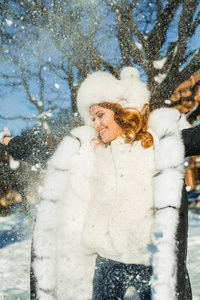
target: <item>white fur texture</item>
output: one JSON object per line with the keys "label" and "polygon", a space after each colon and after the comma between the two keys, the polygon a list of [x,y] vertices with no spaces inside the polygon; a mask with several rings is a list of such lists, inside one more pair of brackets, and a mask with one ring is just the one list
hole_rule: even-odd
{"label": "white fur texture", "polygon": [[178,124],[179,125],[179,129],[181,130],[189,128],[191,128],[191,124],[187,121],[185,114],[182,114]]}
{"label": "white fur texture", "polygon": [[[92,155],[90,142],[86,143],[79,150],[79,142],[71,137],[66,137],[61,144],[50,162],[42,194],[42,200],[38,207],[38,211],[33,238],[34,249],[36,256],[33,265],[38,282],[38,295],[40,300],[90,300],[92,291],[92,279],[94,270],[95,256],[81,256],[83,250],[79,239],[90,198],[90,192],[88,188],[88,181],[90,180]],[[177,261],[176,254],[176,243],[175,234],[177,229],[178,217],[178,209],[180,205],[183,176],[183,169],[182,160],[184,152],[178,125],[179,117],[174,110],[161,109],[152,113],[150,123],[155,137],[157,137],[155,147],[155,155],[156,167],[158,174],[155,178],[154,184],[155,196],[154,194],[155,207],[159,209],[155,216],[155,220],[152,227],[152,239],[157,250],[153,254],[152,300],[175,300],[176,270]],[[123,176],[126,158],[126,153],[117,151],[118,145],[114,143],[113,154],[118,160],[118,169],[116,163],[116,174],[121,180],[117,188],[121,189],[121,197],[126,194],[128,189]],[[121,208],[126,210],[126,205],[120,207],[117,202],[112,217],[116,227],[120,225],[115,218]],[[72,133],[82,140],[87,141],[87,129],[81,129],[82,133],[78,135],[79,128]],[[118,246],[117,232],[113,238],[114,244],[121,250]],[[126,170],[132,176],[132,168]],[[171,159],[166,159],[169,153]],[[164,208],[169,205],[175,207]],[[175,147],[172,152],[171,146]],[[125,196],[123,200],[126,204]],[[123,232],[121,235],[123,240]]]}
{"label": "white fur texture", "polygon": [[179,129],[179,124],[180,116],[177,110],[165,108],[166,109],[158,109],[152,113],[149,121],[149,125],[157,137],[155,145],[155,160],[157,175],[154,179],[154,193],[155,219],[152,229],[152,239],[156,250],[153,255],[152,264],[153,268],[152,287],[152,300],[176,300],[176,294],[177,259],[176,254],[176,234],[179,217],[179,213],[178,209],[180,208],[184,174],[184,147]]}
{"label": "white fur texture", "polygon": [[[89,152],[84,150],[84,146],[81,148],[83,152],[79,154],[80,142],[90,140],[94,136],[94,131],[87,127],[80,128],[73,130],[72,135],[77,136],[79,140],[69,136],[65,137],[50,161],[48,167],[41,196],[41,200],[38,206],[37,215],[33,236],[33,245],[35,257],[33,264],[34,273],[37,279],[37,291],[38,299],[43,300],[50,300],[54,299],[65,300],[67,295],[67,300],[81,299],[89,300],[88,293],[91,297],[91,290],[92,274],[94,269],[94,261],[95,257],[89,259],[93,262],[87,265],[87,260],[82,258],[80,240],[80,234],[87,204],[86,200],[83,205],[82,199],[71,193],[69,187],[73,175],[72,173],[69,180],[69,174],[76,166],[84,179],[88,176],[83,173],[89,172],[85,162],[87,161],[84,156],[90,156]],[[76,155],[81,157],[82,165],[77,166]],[[90,283],[84,281],[84,276],[88,271],[91,275],[86,277],[86,279],[90,278]],[[82,192],[87,196],[84,192],[83,187],[79,186]],[[74,180],[78,181],[77,176]]]}
{"label": "white fur texture", "polygon": [[[151,243],[151,227],[153,220],[152,216],[153,196],[152,178],[154,171],[154,153],[153,148],[145,149],[141,146],[141,142],[137,142],[133,145],[125,144],[123,139],[117,139],[112,141],[110,147],[99,147],[94,156],[94,161],[90,180],[91,192],[91,200],[87,215],[85,219],[83,230],[83,240],[90,252],[96,251],[100,256],[126,263],[144,264],[148,266],[149,262],[150,254],[147,249],[147,244]],[[137,223],[137,228],[134,224]]]}
{"label": "white fur texture", "polygon": [[123,80],[130,80],[131,78],[140,80],[140,76],[139,72],[136,68],[130,67],[126,67],[123,69],[122,70],[120,74],[120,79]]}
{"label": "white fur texture", "polygon": [[146,84],[140,80],[138,70],[132,67],[127,67],[122,70],[121,75],[121,80],[116,79],[114,76],[108,73],[100,71],[91,74],[84,80],[79,89],[77,97],[77,101],[78,109],[86,124],[91,126],[91,118],[89,112],[90,106],[103,102],[117,102],[124,107],[131,107],[140,110],[142,109],[143,105],[149,101],[149,92]]}
{"label": "white fur texture", "polygon": [[38,299],[45,300],[55,300],[55,297],[53,295],[47,294],[45,292],[41,290],[39,290],[38,293]]}
{"label": "white fur texture", "polygon": [[149,119],[148,126],[155,132],[157,137],[159,140],[159,144],[155,149],[156,153],[155,158],[156,156],[156,167],[158,171],[163,170],[170,167],[177,167],[178,165],[182,165],[184,158],[184,149],[180,134],[179,127],[180,114],[179,114],[178,110],[167,108],[161,108],[163,109],[158,109],[154,111],[151,115]]}
{"label": "white fur texture", "polygon": [[[176,169],[169,168],[164,171],[163,171],[162,175],[158,176],[154,178],[154,199],[156,199],[156,201],[155,205],[157,209],[170,205],[179,208],[180,204],[181,195],[180,192],[181,187],[182,189],[183,181],[183,172],[181,173]],[[170,177],[170,182],[169,180]]]}
{"label": "white fur texture", "polygon": [[157,136],[161,138],[162,137],[164,133],[168,132],[177,133],[178,123],[178,122],[180,118],[180,114],[178,110],[169,108],[160,108],[162,109],[157,109],[152,112],[149,118],[148,125],[150,128],[154,130],[155,128]]}
{"label": "white fur texture", "polygon": [[81,142],[81,144],[87,143],[86,142],[91,140],[96,137],[97,133],[95,129],[93,127],[89,126],[83,126],[75,128],[71,131],[71,134],[78,138]]}
{"label": "white fur texture", "polygon": [[[70,136],[66,136],[60,144],[57,149],[57,150],[51,158],[49,162],[49,166],[52,168],[58,169],[65,170],[69,169],[70,164],[72,155],[77,152],[80,146],[80,142],[76,139]],[[70,147],[67,146],[70,145]],[[65,150],[68,149],[67,151]]]}

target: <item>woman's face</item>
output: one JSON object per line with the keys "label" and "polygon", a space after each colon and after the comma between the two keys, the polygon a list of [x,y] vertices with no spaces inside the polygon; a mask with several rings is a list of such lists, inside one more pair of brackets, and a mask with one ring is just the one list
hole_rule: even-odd
{"label": "woman's face", "polygon": [[92,117],[93,125],[93,126],[97,131],[101,137],[102,141],[106,143],[110,142],[118,137],[122,134],[122,130],[120,126],[115,122],[114,117],[114,112],[111,110],[97,105],[93,105],[90,109],[90,113]]}

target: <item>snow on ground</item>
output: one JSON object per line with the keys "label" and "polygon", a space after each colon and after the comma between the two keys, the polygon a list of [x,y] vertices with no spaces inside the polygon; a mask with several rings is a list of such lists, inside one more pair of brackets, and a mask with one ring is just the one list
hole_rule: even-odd
{"label": "snow on ground", "polygon": [[[4,217],[0,217],[0,294],[0,300],[30,300],[29,291],[29,276],[30,254],[31,240],[30,236],[32,225],[28,218],[21,214],[17,214]],[[189,219],[188,262],[188,268],[191,280],[193,295],[193,300],[200,300],[200,271],[199,273],[200,265],[200,213],[198,214],[194,212],[189,212]]]}
{"label": "snow on ground", "polygon": [[1,255],[0,260],[0,279],[1,283],[0,292],[0,299],[13,300],[26,300],[30,299],[29,292],[29,278],[30,246],[30,239],[25,241],[15,243],[4,248],[0,250]]}
{"label": "snow on ground", "polygon": [[0,217],[0,283],[0,300],[6,299],[7,300],[26,300],[30,299],[29,286],[29,278],[30,252],[31,240],[30,236],[32,225],[27,218],[27,217],[22,214],[16,214],[5,217]]}

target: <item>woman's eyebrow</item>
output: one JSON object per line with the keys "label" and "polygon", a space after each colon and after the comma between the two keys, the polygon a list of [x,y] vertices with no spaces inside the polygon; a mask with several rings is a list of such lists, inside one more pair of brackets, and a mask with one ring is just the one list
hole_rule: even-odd
{"label": "woman's eyebrow", "polygon": [[101,108],[100,111],[99,109],[96,113],[95,111],[95,115],[99,113],[100,112],[102,112]]}

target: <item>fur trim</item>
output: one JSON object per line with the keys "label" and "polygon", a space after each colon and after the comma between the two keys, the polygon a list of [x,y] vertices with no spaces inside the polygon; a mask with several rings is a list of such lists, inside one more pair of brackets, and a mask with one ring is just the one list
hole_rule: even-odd
{"label": "fur trim", "polygon": [[153,254],[152,263],[153,268],[152,285],[152,300],[173,300],[177,299],[176,290],[177,266],[177,259],[176,252],[177,248],[176,239],[177,228],[179,220],[179,210],[181,203],[182,190],[184,177],[184,147],[179,129],[179,123],[180,116],[179,112],[173,109],[166,108],[162,109],[159,109],[153,112],[149,120],[149,124],[157,136],[155,147],[155,165],[157,173],[154,179],[154,195],[155,217],[154,223],[152,227],[152,240],[156,249]]}
{"label": "fur trim", "polygon": [[56,291],[56,255],[57,231],[59,220],[58,216],[60,215],[61,211],[62,196],[65,194],[68,187],[69,177],[68,169],[69,169],[72,157],[78,150],[80,146],[80,143],[77,139],[67,136],[63,140],[49,162],[42,193],[41,194],[41,199],[37,211],[37,216],[33,236],[33,240],[34,258],[32,266],[33,266],[35,276],[37,280],[37,291],[38,299],[55,299]]}
{"label": "fur trim", "polygon": [[[87,163],[85,156],[90,157],[88,150],[84,150],[86,143],[81,147],[81,153],[79,153],[80,144],[94,137],[94,131],[89,127],[84,126],[74,129],[71,133],[72,136],[66,136],[60,144],[57,150],[50,160],[45,178],[40,202],[37,209],[37,216],[34,229],[33,238],[33,249],[34,255],[32,265],[36,281],[37,295],[35,298],[43,300],[53,300],[57,299],[61,300],[66,299],[66,289],[68,300],[83,300],[81,299],[90,300],[87,295],[92,293],[91,288],[92,276],[95,262],[95,256],[88,258],[89,262],[82,260],[79,237],[81,228],[85,214],[85,207],[89,198],[84,190],[84,186],[79,186],[80,190],[78,197],[73,193],[70,185],[73,174],[70,173],[72,169],[72,165],[76,163],[77,157],[81,156],[82,165],[76,167],[80,169],[81,177],[88,177],[82,173],[89,173]],[[84,206],[81,196],[85,196]],[[76,172],[74,180],[78,180]],[[89,272],[90,276],[83,276]],[[85,285],[89,288],[84,289]],[[91,280],[87,282],[89,277]]]}
{"label": "fur trim", "polygon": [[181,140],[179,128],[180,113],[176,109],[166,108],[162,108],[156,110],[151,113],[149,120],[148,125],[156,134],[157,138],[154,139],[157,140],[156,144],[154,143],[156,150],[155,158],[156,166],[157,170],[161,171],[167,168],[177,166],[183,164],[184,154],[184,148]]}
{"label": "fur trim", "polygon": [[89,126],[82,126],[80,127],[74,128],[71,132],[71,134],[80,140],[81,144],[85,143],[91,140],[96,137],[97,133],[95,129],[93,127]]}
{"label": "fur trim", "polygon": [[179,129],[181,130],[189,128],[191,128],[191,124],[187,121],[185,114],[182,114],[179,121]]}
{"label": "fur trim", "polygon": [[57,150],[50,160],[47,171],[39,205],[38,204],[37,215],[33,236],[34,259],[32,264],[35,276],[37,280],[37,295],[38,299],[56,299],[56,255],[57,231],[59,220],[58,216],[61,214],[62,200],[64,194],[65,194],[68,187],[69,177],[68,169],[70,165],[72,157],[78,150],[80,146],[80,142],[76,139],[66,136],[59,146]]}
{"label": "fur trim", "polygon": [[91,118],[89,112],[90,106],[103,102],[117,102],[124,107],[131,107],[140,110],[142,109],[143,105],[149,101],[149,92],[146,83],[140,81],[139,74],[138,70],[132,67],[127,67],[122,70],[120,80],[117,79],[112,75],[108,73],[100,71],[90,74],[81,85],[78,92],[77,99],[78,109],[80,114],[84,120],[87,125],[91,125]]}
{"label": "fur trim", "polygon": [[[70,159],[73,153],[74,153],[79,149],[80,145],[80,141],[77,139],[70,136],[66,136],[62,141],[54,154],[51,158],[49,162],[49,168],[51,167],[53,168],[65,170],[68,170],[70,165]],[[68,148],[68,151],[63,151]],[[67,146],[70,145],[70,147]]]}

